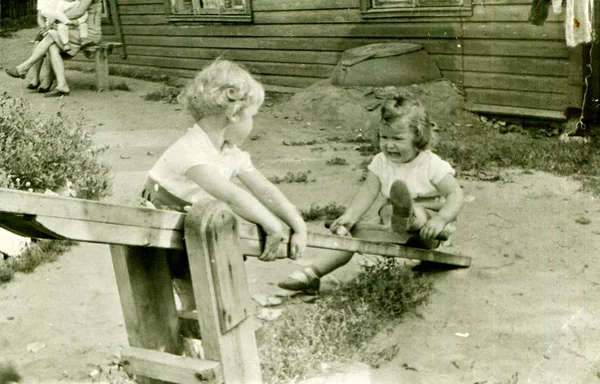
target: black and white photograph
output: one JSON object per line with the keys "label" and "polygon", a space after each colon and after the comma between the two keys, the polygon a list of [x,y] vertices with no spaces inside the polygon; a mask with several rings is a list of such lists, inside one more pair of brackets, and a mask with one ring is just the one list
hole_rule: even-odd
{"label": "black and white photograph", "polygon": [[0,0],[0,384],[600,384],[600,162],[600,1],[588,0]]}

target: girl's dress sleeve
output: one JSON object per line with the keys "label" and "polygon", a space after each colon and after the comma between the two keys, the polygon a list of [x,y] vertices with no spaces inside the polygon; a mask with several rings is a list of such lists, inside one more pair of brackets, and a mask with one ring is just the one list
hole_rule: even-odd
{"label": "girl's dress sleeve", "polygon": [[242,151],[238,149],[239,153],[236,154],[236,166],[233,173],[233,177],[246,172],[255,171],[256,169],[254,165],[251,160],[251,158],[248,152]]}
{"label": "girl's dress sleeve", "polygon": [[384,174],[384,156],[382,153],[378,153],[373,159],[367,168],[368,170],[372,172],[380,179],[382,179]]}
{"label": "girl's dress sleeve", "polygon": [[432,153],[428,170],[428,177],[431,183],[435,185],[441,181],[447,174],[455,175],[455,171],[452,167],[447,161],[443,160],[438,156]]}

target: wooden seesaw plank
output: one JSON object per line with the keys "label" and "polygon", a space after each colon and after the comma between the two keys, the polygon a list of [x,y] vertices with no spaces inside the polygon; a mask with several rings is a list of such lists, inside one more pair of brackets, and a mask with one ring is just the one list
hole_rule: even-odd
{"label": "wooden seesaw plank", "polygon": [[[177,212],[125,206],[93,201],[52,196],[5,189],[0,189],[0,216],[14,221],[12,227],[10,221],[0,220],[1,226],[9,230],[23,228],[23,220],[27,221],[36,231],[48,234],[54,238],[88,242],[174,249],[183,249],[183,224],[186,214]],[[462,267],[469,267],[472,259],[467,256],[451,254],[438,251],[405,247],[392,235],[391,241],[386,240],[390,233],[380,229],[381,237],[370,235],[370,238],[379,238],[387,241],[375,241],[314,233],[308,233],[307,247],[334,250],[346,251],[435,262]],[[263,237],[256,225],[238,218],[238,228],[244,253],[248,256],[257,256],[261,254]],[[287,258],[290,230],[282,243],[278,257]]]}

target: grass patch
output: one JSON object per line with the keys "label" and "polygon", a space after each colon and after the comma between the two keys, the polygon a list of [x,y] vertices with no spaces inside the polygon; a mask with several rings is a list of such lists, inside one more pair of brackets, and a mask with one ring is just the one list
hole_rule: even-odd
{"label": "grass patch", "polygon": [[324,206],[320,206],[316,204],[312,204],[308,210],[301,210],[301,214],[302,218],[306,221],[328,220],[332,220],[342,215],[345,211],[346,207],[334,202]]}
{"label": "grass patch", "polygon": [[306,172],[299,172],[295,174],[291,172],[287,172],[284,177],[279,177],[275,175],[268,177],[268,180],[274,184],[289,183],[302,183],[315,182],[316,180],[315,178],[309,179],[310,170]]}
{"label": "grass patch", "polygon": [[3,262],[0,261],[0,283],[6,283],[12,280],[15,273],[19,272],[26,273],[31,273],[40,265],[56,261],[60,255],[69,250],[75,243],[70,241],[39,240],[32,243],[31,247],[18,257],[10,257]]}
{"label": "grass patch", "polygon": [[459,173],[472,171],[476,172],[499,168],[517,168],[543,171],[563,176],[570,176],[577,175],[582,181],[585,189],[591,191],[596,195],[600,195],[600,189],[597,180],[600,175],[600,142],[593,139],[586,143],[574,141],[570,142],[562,142],[556,138],[534,137],[530,134],[512,133],[501,134],[493,130],[479,129],[475,131],[461,128],[459,137],[453,136],[439,141],[434,150],[439,156],[452,163]]}
{"label": "grass patch", "polygon": [[428,302],[433,289],[433,284],[430,277],[416,275],[408,268],[394,259],[380,259],[372,264],[362,266],[356,278],[342,285],[332,294],[319,300],[312,306],[303,305],[292,307],[277,322],[265,324],[265,341],[260,349],[263,375],[266,383],[289,383],[309,377],[318,372],[321,363],[337,361],[359,361],[378,366],[382,357],[378,350],[367,344],[376,334],[399,321],[407,313],[415,312],[418,307]]}

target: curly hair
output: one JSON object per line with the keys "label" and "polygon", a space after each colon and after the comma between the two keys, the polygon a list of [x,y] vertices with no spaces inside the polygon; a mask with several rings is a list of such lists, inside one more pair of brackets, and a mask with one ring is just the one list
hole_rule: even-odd
{"label": "curly hair", "polygon": [[177,99],[188,111],[196,121],[211,115],[225,114],[230,119],[240,111],[250,106],[256,105],[260,106],[264,100],[264,88],[251,74],[240,65],[227,60],[217,59],[210,63],[198,73],[193,82],[179,94]]}
{"label": "curly hair", "polygon": [[432,143],[434,138],[432,128],[432,124],[424,107],[418,100],[406,98],[402,96],[395,96],[386,100],[381,107],[381,123],[393,128],[398,125],[406,122],[414,135],[414,139],[413,143],[414,147],[420,151],[428,148]]}

